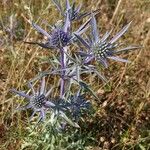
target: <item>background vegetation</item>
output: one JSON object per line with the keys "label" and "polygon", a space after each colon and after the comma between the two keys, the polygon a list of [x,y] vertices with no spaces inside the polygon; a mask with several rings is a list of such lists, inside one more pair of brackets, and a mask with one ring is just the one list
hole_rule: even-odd
{"label": "background vegetation", "polygon": [[[48,64],[43,65],[43,62],[48,61],[49,52],[37,46],[24,44],[24,41],[33,41],[37,40],[41,41],[41,36],[34,31],[28,22],[28,19],[33,20],[43,27],[44,27],[46,22],[52,24],[61,18],[56,9],[50,0],[1,0],[0,11],[0,150],[40,149],[48,150],[55,149],[74,149],[72,150],[81,149],[101,150],[120,149],[129,149],[146,150],[150,149],[150,51],[150,0],[144,0],[77,0],[77,4],[83,2],[83,9],[88,10],[101,9],[100,13],[97,18],[101,34],[114,27],[114,32],[119,30],[124,25],[133,20],[131,28],[128,32],[121,40],[124,42],[137,45],[141,45],[145,48],[124,55],[123,57],[126,57],[133,62],[129,64],[111,62],[110,68],[105,70],[106,77],[109,79],[109,84],[103,85],[100,80],[92,76],[86,79],[96,92],[100,99],[97,105],[91,96],[91,100],[95,105],[95,112],[80,123],[81,128],[77,130],[73,128],[71,128],[56,136],[50,133],[55,133],[51,127],[36,129],[31,132],[32,124],[25,120],[31,112],[14,112],[14,110],[21,100],[12,95],[9,91],[10,88],[14,87],[18,89],[26,90],[26,82],[33,77],[40,71],[47,68]],[[50,77],[48,82],[51,84],[57,84],[57,78]],[[75,25],[77,26],[82,22],[79,22]]]}

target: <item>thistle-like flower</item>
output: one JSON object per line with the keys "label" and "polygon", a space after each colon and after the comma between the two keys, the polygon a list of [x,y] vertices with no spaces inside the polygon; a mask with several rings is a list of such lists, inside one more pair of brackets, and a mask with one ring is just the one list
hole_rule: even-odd
{"label": "thistle-like flower", "polygon": [[[59,0],[52,0],[54,4],[55,4],[57,8],[60,12],[63,17],[65,17],[67,15],[67,11],[69,15],[69,19],[72,21],[74,21],[79,20],[85,17],[90,15],[92,13],[88,12],[83,12],[81,13],[80,11],[82,7],[82,4],[80,4],[80,5],[76,7],[76,5],[74,1],[73,1],[72,5],[70,5],[69,0],[66,0],[66,7],[64,10],[62,7]],[[96,10],[96,11],[93,12],[96,13],[100,10]]]}
{"label": "thistle-like flower", "polygon": [[50,90],[46,92],[45,85],[45,77],[43,77],[40,88],[40,90],[36,92],[34,89],[32,84],[30,82],[29,85],[30,90],[31,88],[32,94],[30,95],[23,93],[25,92],[14,90],[16,89],[11,89],[10,91],[19,95],[25,98],[29,101],[26,105],[18,108],[18,110],[22,110],[31,109],[33,110],[33,112],[30,118],[30,121],[36,113],[37,112],[41,113],[40,114],[39,120],[38,122],[45,119],[45,115],[46,111],[47,110],[55,105],[52,102],[48,101],[48,97],[52,90],[51,88]]}
{"label": "thistle-like flower", "polygon": [[112,59],[118,61],[125,62],[129,62],[128,60],[120,58],[117,56],[114,55],[117,54],[121,52],[136,49],[140,48],[136,46],[130,46],[125,48],[119,49],[117,48],[122,44],[115,43],[128,29],[131,23],[131,22],[125,26],[110,40],[108,40],[108,39],[110,35],[112,30],[108,32],[106,32],[102,38],[99,37],[98,28],[97,30],[96,20],[93,14],[92,15],[91,23],[92,33],[92,37],[85,40],[80,36],[79,35],[75,35],[80,42],[88,49],[88,53],[81,51],[80,54],[81,55],[85,57],[86,57],[85,62],[86,63],[90,62],[93,59],[95,59],[99,61],[103,66],[107,68],[108,67],[107,58]]}
{"label": "thistle-like flower", "polygon": [[73,96],[74,95],[70,96],[68,103],[68,107],[71,114],[74,120],[75,118],[76,122],[82,114],[89,110],[89,109],[91,105],[90,101],[86,100],[83,94],[82,96],[80,93],[80,91],[78,92]]}
{"label": "thistle-like flower", "polygon": [[[33,44],[37,44],[42,47],[44,48],[53,49],[61,49],[68,45],[73,41],[75,37],[74,34],[79,35],[80,35],[85,32],[85,30],[89,27],[89,23],[91,18],[87,20],[84,24],[79,27],[79,29],[74,32],[71,31],[71,21],[69,15],[70,17],[70,15],[69,11],[66,11],[66,14],[64,24],[60,25],[61,24],[57,25],[56,24],[53,28],[52,26],[52,30],[51,34],[47,32],[39,26],[34,23],[32,23],[33,28],[34,28],[40,33],[47,37],[47,41],[45,43],[31,42],[24,42],[26,43]],[[67,2],[67,10],[71,9],[70,8],[69,4]]]}
{"label": "thistle-like flower", "polygon": [[45,43],[33,42],[26,42],[24,43],[33,44],[37,44],[42,47],[44,48],[53,49],[60,49],[66,46],[70,43],[71,37],[71,36],[68,29],[69,29],[69,22],[67,19],[66,22],[63,28],[62,28],[55,26],[53,29],[51,34],[48,33],[39,26],[34,23],[32,23],[33,28],[34,28],[40,33],[47,37],[47,41]]}

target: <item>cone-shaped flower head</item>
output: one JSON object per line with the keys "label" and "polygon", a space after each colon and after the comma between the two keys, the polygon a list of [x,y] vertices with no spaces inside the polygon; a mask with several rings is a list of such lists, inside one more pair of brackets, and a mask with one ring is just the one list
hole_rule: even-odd
{"label": "cone-shaped flower head", "polygon": [[74,95],[70,96],[68,103],[68,107],[70,111],[73,118],[77,121],[82,114],[86,112],[87,112],[91,105],[90,101],[86,100],[83,94],[82,96],[80,93],[80,91],[79,91],[73,96]]}
{"label": "cone-shaped flower head", "polygon": [[26,43],[33,44],[37,44],[42,47],[44,48],[53,49],[61,49],[68,45],[73,41],[75,37],[74,34],[80,35],[86,31],[89,26],[89,23],[91,18],[89,19],[74,32],[71,31],[71,24],[70,15],[68,10],[70,9],[70,6],[67,2],[67,9],[65,18],[64,23],[58,25],[58,24],[53,27],[52,28],[52,32],[50,33],[47,32],[39,26],[34,23],[32,23],[33,28],[35,28],[38,32],[42,34],[46,37],[47,37],[47,41],[45,43],[31,42],[24,42]]}
{"label": "cone-shaped flower head", "polygon": [[52,37],[50,41],[50,42],[52,45],[52,47],[61,48],[67,46],[68,42],[69,44],[70,38],[70,37],[67,33],[60,29],[55,29],[52,33]]}
{"label": "cone-shaped flower head", "polygon": [[[69,14],[69,18],[72,22],[73,21],[79,20],[91,14],[90,12],[80,12],[82,7],[82,4],[81,4],[78,6],[77,7],[75,2],[74,0],[72,4],[70,4],[69,0],[66,0],[66,6],[64,10],[60,3],[60,0],[52,0],[55,5],[63,17],[64,17],[68,14],[67,13]],[[96,11],[93,12],[96,13],[100,10],[96,10]]]}
{"label": "cone-shaped flower head", "polygon": [[25,92],[14,90],[16,89],[11,89],[10,91],[15,93],[27,99],[28,101],[28,102],[25,106],[17,108],[19,109],[17,110],[22,110],[31,109],[33,110],[33,114],[32,114],[30,119],[32,119],[36,112],[39,112],[40,114],[39,121],[44,120],[45,118],[45,116],[46,110],[54,106],[54,104],[52,102],[48,101],[48,97],[51,92],[52,89],[50,89],[50,90],[46,92],[45,87],[45,77],[43,77],[40,88],[40,90],[36,92],[34,89],[32,84],[30,82],[29,85],[30,90],[31,88],[32,94],[30,95],[23,93]]}
{"label": "cone-shaped flower head", "polygon": [[118,57],[114,55],[123,51],[138,49],[140,47],[135,46],[131,46],[117,50],[120,45],[121,44],[115,43],[128,29],[131,23],[131,22],[125,26],[110,40],[108,40],[109,37],[111,33],[111,31],[105,33],[103,37],[101,38],[99,37],[99,33],[97,27],[96,20],[93,14],[92,15],[91,23],[92,33],[92,37],[91,37],[86,40],[84,40],[81,36],[77,35],[75,35],[82,44],[88,49],[88,53],[81,52],[81,54],[87,57],[85,61],[87,63],[93,59],[95,58],[98,61],[105,67],[107,68],[108,67],[107,58],[112,59],[118,61],[125,62],[129,62],[129,61]]}

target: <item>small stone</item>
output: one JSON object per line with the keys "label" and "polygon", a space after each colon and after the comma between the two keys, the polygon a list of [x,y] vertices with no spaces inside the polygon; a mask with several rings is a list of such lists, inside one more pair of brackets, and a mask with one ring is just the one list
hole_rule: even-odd
{"label": "small stone", "polygon": [[112,138],[111,141],[111,143],[115,144],[114,143],[116,142],[114,138]]}
{"label": "small stone", "polygon": [[102,95],[106,92],[102,89],[99,89],[97,92],[97,94]]}
{"label": "small stone", "polygon": [[149,18],[145,21],[148,23],[150,23],[150,18]]}
{"label": "small stone", "polygon": [[105,137],[100,137],[100,141],[103,142],[105,141]]}
{"label": "small stone", "polygon": [[105,101],[102,105],[102,107],[106,107],[107,105],[107,101]]}

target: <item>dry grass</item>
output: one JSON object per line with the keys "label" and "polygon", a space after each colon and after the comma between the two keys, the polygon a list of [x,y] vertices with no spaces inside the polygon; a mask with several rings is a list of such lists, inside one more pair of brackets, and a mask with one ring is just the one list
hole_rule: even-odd
{"label": "dry grass", "polygon": [[[91,133],[96,142],[90,148],[94,150],[105,149],[137,149],[145,150],[150,148],[150,77],[150,26],[150,0],[134,0],[130,1],[126,0],[97,0],[95,4],[95,0],[83,0],[84,7],[88,10],[97,8],[101,9],[100,15],[97,18],[101,32],[104,33],[106,29],[114,28],[114,32],[119,30],[123,25],[132,20],[133,20],[132,26],[130,30],[122,40],[127,43],[139,45],[143,45],[143,49],[139,51],[135,51],[123,55],[132,61],[132,63],[127,65],[119,63],[110,62],[111,66],[105,73],[109,80],[109,86],[107,85],[103,86],[100,80],[91,77],[90,82],[97,93],[101,98],[101,100],[97,106],[98,110],[94,117],[86,122],[86,126],[82,125],[80,130],[84,133]],[[0,6],[0,84],[0,138],[2,149],[18,149],[22,141],[24,130],[23,124],[25,125],[20,114],[13,115],[16,104],[15,98],[8,92],[11,87],[14,87],[18,89],[26,89],[26,82],[37,74],[41,70],[47,67],[42,65],[41,60],[50,53],[38,47],[24,44],[23,41],[37,40],[41,40],[41,37],[35,33],[29,24],[28,20],[34,20],[43,26],[42,19],[53,24],[60,17],[50,1],[51,0],[12,0],[2,0],[2,4]],[[53,83],[57,83],[57,79],[54,79]]]}

